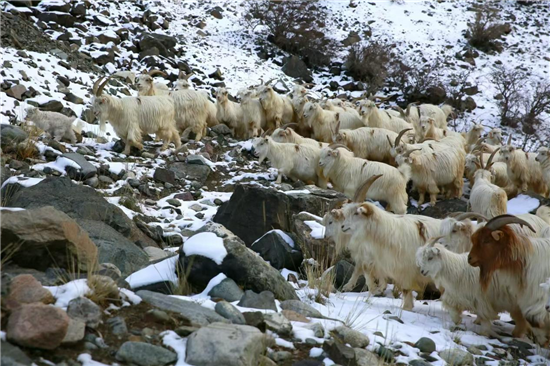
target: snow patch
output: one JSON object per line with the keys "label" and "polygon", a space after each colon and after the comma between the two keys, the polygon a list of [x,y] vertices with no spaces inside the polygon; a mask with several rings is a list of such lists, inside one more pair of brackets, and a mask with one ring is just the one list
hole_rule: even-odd
{"label": "snow patch", "polygon": [[178,278],[176,272],[176,264],[179,256],[173,256],[155,264],[150,265],[138,271],[133,273],[129,276],[126,279],[131,288],[137,288],[159,282],[168,281],[177,284],[178,282]]}
{"label": "snow patch", "polygon": [[303,222],[311,229],[311,233],[310,234],[312,238],[317,239],[324,239],[325,237],[325,232],[326,228],[322,225],[316,221],[313,221],[307,220]]}
{"label": "snow patch", "polygon": [[508,214],[515,215],[523,214],[528,213],[538,208],[540,204],[539,200],[526,195],[518,195],[518,196],[508,201],[507,207],[508,211]]}
{"label": "snow patch", "polygon": [[213,233],[206,232],[197,234],[188,239],[183,245],[183,250],[186,256],[198,255],[211,259],[220,266],[227,253],[227,251],[223,244],[223,239],[220,238]]}

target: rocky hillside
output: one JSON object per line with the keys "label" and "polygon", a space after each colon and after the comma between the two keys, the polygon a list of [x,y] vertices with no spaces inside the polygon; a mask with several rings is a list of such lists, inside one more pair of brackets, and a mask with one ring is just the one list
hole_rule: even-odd
{"label": "rocky hillside", "polygon": [[[224,365],[371,365],[375,364],[446,365],[491,365],[548,364],[549,352],[529,339],[512,339],[513,322],[507,313],[493,322],[499,338],[481,337],[473,315],[465,312],[461,326],[454,325],[432,289],[417,298],[413,312],[402,311],[399,291],[390,284],[379,297],[369,294],[362,276],[352,292],[341,292],[354,270],[354,260],[347,255],[335,255],[334,243],[325,237],[321,217],[345,197],[341,193],[286,180],[276,185],[277,171],[251,154],[252,142],[235,140],[226,125],[211,127],[202,142],[184,140],[181,149],[160,150],[161,144],[146,136],[144,150],[123,154],[124,145],[110,127],[102,133],[89,106],[92,84],[99,77],[121,71],[164,70],[169,76],[159,81],[172,85],[180,71],[191,73],[194,88],[208,91],[224,85],[232,92],[276,77],[275,88],[284,93],[296,77],[313,80],[312,95],[356,97],[362,94],[362,83],[347,75],[343,63],[350,46],[373,35],[392,37],[402,55],[429,63],[432,55],[443,54],[457,59],[449,64],[449,73],[470,67],[471,98],[476,105],[452,123],[460,131],[474,119],[495,126],[498,122],[492,86],[484,78],[491,66],[500,62],[527,69],[532,76],[548,76],[548,21],[544,4],[522,7],[510,1],[499,6],[513,30],[505,39],[505,51],[499,54],[467,57],[462,33],[471,14],[468,3],[318,2],[332,16],[326,20],[327,37],[342,43],[329,67],[309,67],[266,41],[266,27],[249,28],[244,20],[246,4],[230,1],[79,1],[47,0],[2,2],[1,139],[1,258],[2,274],[1,341],[2,365]],[[78,142],[56,141],[24,120],[28,105],[77,117],[75,124]],[[419,207],[411,194],[409,213],[441,218],[451,212],[466,211],[468,188],[464,197]],[[535,195],[519,195],[508,203],[509,214],[528,213],[550,202]],[[132,76],[111,79],[105,91],[119,97],[137,94]],[[402,95],[388,84],[379,94],[392,95],[387,104],[402,103]],[[530,147],[537,147],[543,134],[531,139]],[[523,134],[514,133],[514,142],[524,142]]]}

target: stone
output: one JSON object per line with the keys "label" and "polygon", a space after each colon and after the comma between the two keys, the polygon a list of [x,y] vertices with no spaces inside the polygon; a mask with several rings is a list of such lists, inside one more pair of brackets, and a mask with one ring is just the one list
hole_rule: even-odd
{"label": "stone", "polygon": [[193,195],[189,192],[185,192],[183,193],[179,193],[175,195],[174,194],[174,199],[176,199],[186,201],[193,201],[194,199]]}
{"label": "stone", "polygon": [[370,342],[368,336],[360,332],[345,326],[338,326],[332,330],[333,334],[341,339],[345,344],[349,344],[351,347],[358,348],[364,348],[368,346]]}
{"label": "stone", "polygon": [[416,342],[414,346],[420,350],[421,352],[430,354],[436,350],[436,346],[434,341],[429,338],[425,337],[422,337]]}
{"label": "stone", "polygon": [[199,329],[200,329],[200,327],[186,326],[180,326],[174,330],[178,335],[182,337],[186,337],[188,336]]}
{"label": "stone", "polygon": [[60,101],[56,100],[50,100],[39,105],[39,109],[43,111],[60,112],[64,107],[62,103]]}
{"label": "stone", "polygon": [[[205,165],[189,164],[180,162],[176,162],[169,165],[168,170],[169,170],[175,173],[175,177],[180,180],[184,180],[196,181],[201,187],[205,185],[207,179],[211,171],[210,167]],[[168,182],[174,184],[176,183]]]}
{"label": "stone", "polygon": [[356,365],[355,353],[354,349],[344,344],[340,341],[335,339],[327,340],[323,343],[323,349],[331,360],[338,364],[346,366],[352,366]]}
{"label": "stone", "polygon": [[291,321],[295,321],[305,323],[309,323],[311,322],[308,318],[301,314],[291,310],[282,310],[281,312],[287,319]]}
{"label": "stone", "polygon": [[258,365],[261,357],[265,353],[266,347],[266,343],[264,335],[257,329],[251,326],[230,324],[214,323],[198,330],[189,336],[187,341],[186,356],[185,361],[190,364],[198,366],[216,366],[220,365],[229,366]]}
{"label": "stone", "polygon": [[12,310],[17,308],[24,304],[38,303],[51,304],[55,302],[55,299],[49,290],[45,289],[38,280],[36,280],[31,274],[22,274],[13,278],[9,284],[9,295],[4,299],[8,309]]}
{"label": "stone", "polygon": [[269,358],[270,358],[277,363],[283,363],[283,362],[292,358],[292,353],[287,351],[277,351],[269,354]]}
{"label": "stone", "polygon": [[141,51],[149,49],[154,47],[158,48],[160,55],[165,57],[169,57],[173,54],[172,50],[177,43],[175,37],[154,33],[143,33],[141,40],[139,42],[139,46]]}
{"label": "stone", "polygon": [[247,325],[249,325],[259,329],[260,331],[265,332],[266,328],[266,326],[264,318],[264,313],[258,311],[256,312],[244,312],[243,315],[245,319]]}
{"label": "stone", "polygon": [[188,164],[207,165],[210,163],[204,156],[198,155],[189,155],[186,160]]}
{"label": "stone", "polygon": [[226,278],[211,289],[208,295],[213,298],[221,298],[229,302],[237,301],[240,300],[244,293],[240,287],[230,278]]}
{"label": "stone", "polygon": [[[345,286],[351,277],[354,270],[354,266],[346,260],[339,260],[334,267],[335,275],[335,287],[340,290]],[[352,292],[359,292],[363,291],[366,287],[366,283],[365,279],[363,275],[361,275],[358,280],[356,286],[352,290]]]}
{"label": "stone", "polygon": [[428,362],[422,359],[417,359],[409,361],[409,365],[414,366],[428,366],[432,365]]}
{"label": "stone", "polygon": [[395,357],[392,350],[389,349],[383,346],[380,346],[376,351],[381,360],[387,363],[392,363],[395,361]]}
{"label": "stone", "polygon": [[280,303],[280,307],[285,310],[290,310],[307,317],[318,318],[323,318],[322,314],[318,310],[307,304],[299,300],[285,300]]}
{"label": "stone", "polygon": [[188,281],[201,290],[207,286],[211,279],[221,273],[232,279],[246,290],[251,290],[258,293],[264,291],[271,291],[278,300],[298,299],[294,289],[283,277],[280,273],[252,251],[248,249],[238,237],[221,225],[212,223],[208,223],[195,233],[195,235],[205,232],[211,232],[223,239],[223,244],[228,254],[219,266],[211,259],[198,255],[186,256],[184,251],[180,251],[178,263],[187,275]]}
{"label": "stone", "polygon": [[212,127],[211,128],[211,129],[215,134],[220,135],[228,136],[231,135],[231,131],[227,125],[221,123]]}
{"label": "stone", "polygon": [[123,336],[125,336],[128,332],[127,326],[125,321],[124,318],[123,318],[119,316],[115,316],[117,317],[110,318],[106,320],[106,323],[111,329],[112,334],[120,338]]}
{"label": "stone", "polygon": [[176,353],[159,346],[157,346],[142,342],[129,342],[131,341],[123,343],[116,355],[117,360],[141,366],[156,366],[170,364],[176,362],[177,358]]}
{"label": "stone", "polygon": [[270,309],[276,311],[277,309],[275,302],[275,298],[272,292],[268,291],[264,291],[258,294],[251,290],[247,290],[241,298],[237,305],[243,307],[253,308],[258,309]]}
{"label": "stone", "polygon": [[99,325],[101,321],[102,315],[102,311],[100,307],[88,298],[84,297],[79,297],[74,299],[73,299],[68,303],[67,310],[67,315],[72,319],[78,320],[84,323],[88,328],[96,329]]}
{"label": "stone", "polygon": [[65,312],[59,308],[47,305],[35,303],[36,304],[25,304],[13,311],[9,318],[6,330],[7,336],[7,340],[21,346],[49,350],[57,348],[61,343],[66,335],[69,324],[69,318]]}
{"label": "stone", "polygon": [[303,253],[307,253],[313,258],[336,258],[334,240],[324,237],[319,239],[317,233],[315,233],[316,239],[312,235],[312,228],[304,222],[308,221],[310,225],[312,222],[323,225],[321,220],[316,216],[312,215],[307,212],[301,212],[292,216],[292,221],[294,226],[293,231],[296,243]]}
{"label": "stone", "polygon": [[361,38],[358,33],[354,31],[350,31],[350,32],[347,37],[347,38],[342,41],[342,44],[346,47],[350,46],[361,41]]}
{"label": "stone", "polygon": [[289,320],[280,313],[265,313],[264,316],[264,320],[266,324],[266,328],[282,336],[290,336],[292,333],[292,326]]}
{"label": "stone", "polygon": [[355,356],[357,364],[357,366],[372,366],[380,364],[380,363],[377,356],[373,353],[364,349],[360,348],[354,348]]}
{"label": "stone", "polygon": [[175,185],[176,183],[176,176],[175,172],[172,171],[167,169],[161,168],[156,168],[153,177],[156,181],[164,183],[170,183]]}
{"label": "stone", "polygon": [[65,95],[64,100],[66,100],[72,103],[81,105],[85,104],[83,99],[82,98],[77,96],[74,94],[69,92]]}
{"label": "stone", "polygon": [[224,80],[221,70],[218,67],[214,72],[208,75],[211,78],[222,81]]}
{"label": "stone", "polygon": [[20,349],[16,346],[8,342],[2,341],[0,342],[1,356],[0,354],[1,362],[0,360],[2,366],[31,366],[33,363],[29,357]]}
{"label": "stone", "polygon": [[284,59],[284,64],[282,70],[285,74],[291,77],[301,79],[307,83],[313,82],[311,71],[307,67],[307,66],[303,60],[297,56],[293,55]]}
{"label": "stone", "polygon": [[72,175],[70,168],[68,171],[69,176],[73,179],[78,180],[85,180],[90,178],[97,174],[97,168],[85,159],[83,155],[76,153],[65,153],[60,156],[68,159],[73,161],[80,166],[80,170],[72,172]]}
{"label": "stone", "polygon": [[211,10],[210,13],[214,18],[218,19],[222,19],[223,17],[222,13],[221,13],[220,9],[216,8],[215,8]]}
{"label": "stone", "polygon": [[17,84],[5,91],[7,95],[21,101],[23,100],[23,95],[27,90],[25,86],[21,84]]}
{"label": "stone", "polygon": [[149,261],[152,262],[157,262],[161,260],[170,256],[171,255],[167,252],[159,248],[148,246],[150,247],[145,247],[144,250],[147,254],[149,257]]}
{"label": "stone", "polygon": [[5,124],[0,124],[0,143],[2,150],[6,151],[6,147],[22,142],[28,137],[28,134],[20,128],[16,126]]}
{"label": "stone", "polygon": [[181,202],[177,199],[168,199],[167,202],[169,204],[176,207],[180,207],[181,206]]}
{"label": "stone", "polygon": [[301,251],[295,249],[294,241],[288,234],[278,230],[272,230],[265,234],[251,245],[250,248],[261,256],[265,260],[269,262],[271,266],[279,270],[285,268],[296,271],[298,270],[303,260],[303,256]]}
{"label": "stone", "polygon": [[162,294],[144,290],[142,290],[135,293],[139,296],[147,303],[158,308],[166,311],[170,311],[178,313],[189,321],[189,323],[201,326],[205,326],[214,322],[228,322],[227,320],[212,310],[193,302],[181,300]]}
{"label": "stone", "polygon": [[226,301],[221,301],[215,304],[215,309],[216,313],[231,321],[231,323],[236,324],[242,324],[242,325],[246,324],[246,320],[240,311],[233,305]]}
{"label": "stone", "polygon": [[439,356],[449,364],[451,365],[458,366],[474,365],[474,359],[473,355],[466,351],[459,349],[446,349],[439,352]]}
{"label": "stone", "polygon": [[[97,248],[83,229],[74,220],[64,213],[51,207],[31,208],[19,211],[4,211],[2,215],[1,230],[3,243],[20,243],[21,249],[14,253],[11,259],[17,265],[27,268],[33,268],[44,271],[49,267],[56,267],[70,269],[79,269],[86,272],[89,266],[97,257]],[[13,195],[17,196],[19,192]]]}
{"label": "stone", "polygon": [[73,319],[70,319],[68,328],[65,336],[61,344],[74,344],[84,339],[86,327],[85,323],[81,321]]}
{"label": "stone", "polygon": [[212,221],[222,224],[245,242],[248,247],[269,230],[278,229],[287,232],[293,232],[292,215],[305,211],[320,216],[325,213],[332,202],[346,197],[336,192],[307,187],[310,193],[285,194],[272,189],[248,185],[238,185],[235,188],[230,200],[221,205]]}
{"label": "stone", "polygon": [[459,212],[467,212],[467,202],[463,200],[459,199],[450,199],[448,200],[441,200],[437,201],[435,206],[429,206],[423,209],[419,210],[415,206],[410,206],[407,210],[407,214],[418,214],[434,218],[441,219],[446,218],[450,213]]}

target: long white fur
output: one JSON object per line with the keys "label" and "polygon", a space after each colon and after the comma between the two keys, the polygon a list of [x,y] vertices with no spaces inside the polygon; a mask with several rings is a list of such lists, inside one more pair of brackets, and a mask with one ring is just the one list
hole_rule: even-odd
{"label": "long white fur", "polygon": [[388,138],[393,142],[397,136],[397,133],[386,129],[366,127],[362,127],[354,130],[341,130],[338,134],[333,137],[333,142],[337,144],[342,144],[348,147],[354,153],[356,157],[382,162],[392,165],[394,165],[395,161],[391,154],[391,147],[388,142]]}
{"label": "long white fur", "polygon": [[38,108],[31,107],[27,109],[26,118],[34,123],[36,126],[52,136],[57,141],[61,141],[62,138],[68,139],[72,144],[76,144],[76,137],[73,128],[73,123],[76,117],[69,117],[57,112],[40,111]]}
{"label": "long white fur", "polygon": [[[207,117],[207,126],[212,127],[219,124],[217,117],[217,109],[216,104],[209,99],[206,91],[198,91],[206,97],[207,101],[208,116]],[[186,90],[192,88],[188,80],[179,78],[176,82],[174,89],[174,91]]]}
{"label": "long white fur", "polygon": [[243,122],[246,129],[248,138],[257,137],[261,134],[262,129],[267,130],[267,122],[265,113],[259,99],[254,97],[255,95],[255,91],[246,89],[241,91],[239,94],[241,99],[241,105]]}
{"label": "long white fur", "polygon": [[244,123],[243,114],[243,110],[239,104],[229,100],[227,90],[224,88],[218,88],[216,92],[216,97],[217,101],[216,105],[217,109],[217,118],[220,123],[224,123],[231,129],[233,136],[241,138],[247,138],[248,136],[247,128]]}
{"label": "long white fur", "polygon": [[419,125],[421,117],[432,117],[435,121],[436,127],[445,130],[447,129],[447,119],[449,115],[453,112],[453,108],[449,105],[444,105],[441,107],[431,104],[422,104],[419,106],[417,106],[410,104],[404,114],[401,114],[401,118],[414,125],[416,129]]}
{"label": "long white fur", "polygon": [[[540,147],[538,153],[535,160],[540,164],[541,171],[542,175],[542,180],[544,184],[548,187],[550,187],[550,149],[545,147]],[[549,189],[548,196],[550,196],[550,188]]]}
{"label": "long white fur", "polygon": [[544,183],[542,175],[542,169],[540,164],[535,160],[537,155],[536,153],[527,153],[510,145],[504,145],[501,149],[501,155],[508,168],[508,175],[513,183],[516,185],[521,192],[525,192],[529,191],[540,194],[544,196],[548,195],[550,190],[550,186]]}
{"label": "long white fur", "polygon": [[370,127],[384,128],[398,133],[401,130],[414,127],[414,126],[403,119],[382,110],[378,109],[375,102],[367,99],[360,102],[360,114],[364,120],[364,125]]}
{"label": "long white fur", "polygon": [[271,136],[274,141],[282,143],[292,143],[300,145],[305,145],[320,149],[329,145],[330,144],[317,141],[313,139],[304,137],[300,135],[291,128],[288,127],[284,129],[280,128],[275,130]]}
{"label": "long white fur", "polygon": [[267,122],[267,129],[274,129],[279,128],[281,124],[289,123],[294,121],[294,111],[292,103],[288,97],[280,95],[276,92],[275,92],[271,86],[262,86],[258,92],[259,99],[264,110]]}
{"label": "long white fur", "polygon": [[471,189],[469,201],[468,203],[472,211],[481,214],[489,219],[507,213],[507,194],[503,189],[491,182],[491,171],[484,169],[479,169],[475,174],[475,182]]}
{"label": "long white fur", "polygon": [[154,81],[153,77],[147,74],[141,74],[137,76],[137,82],[136,80],[138,91],[138,96],[153,96],[158,95],[160,96],[165,95],[169,95],[170,91],[167,85],[163,83],[159,82],[152,82]]}
{"label": "long white fur", "polygon": [[313,135],[315,139],[327,143],[332,141],[332,136],[338,120],[340,121],[340,129],[355,129],[364,126],[361,120],[358,120],[346,117],[346,115],[342,115],[338,112],[328,110],[324,110],[318,103],[309,102],[305,104],[303,111],[303,117],[305,118],[307,125],[313,129]]}

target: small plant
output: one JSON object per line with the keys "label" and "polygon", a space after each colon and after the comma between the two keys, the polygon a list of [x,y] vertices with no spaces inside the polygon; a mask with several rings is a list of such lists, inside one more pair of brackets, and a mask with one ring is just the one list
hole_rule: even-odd
{"label": "small plant", "polygon": [[497,41],[500,38],[509,31],[509,26],[505,24],[495,22],[494,19],[499,19],[498,13],[495,9],[485,6],[476,11],[474,21],[468,24],[468,28],[466,36],[470,45],[482,51],[486,52],[495,51],[499,52],[503,49]]}
{"label": "small plant", "polygon": [[16,147],[16,157],[20,160],[24,160],[30,158],[37,158],[39,154],[39,151],[35,143],[42,132],[37,126],[26,124],[20,126],[28,135],[27,139],[20,143]]}
{"label": "small plant", "polygon": [[391,45],[378,40],[370,42],[368,45],[363,45],[357,44],[351,47],[346,60],[346,67],[349,74],[357,80],[367,83],[367,93],[376,93],[384,84],[388,75],[389,63],[391,59],[390,49]]}

